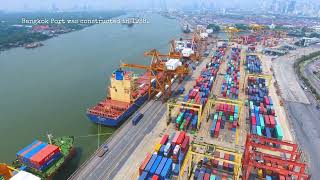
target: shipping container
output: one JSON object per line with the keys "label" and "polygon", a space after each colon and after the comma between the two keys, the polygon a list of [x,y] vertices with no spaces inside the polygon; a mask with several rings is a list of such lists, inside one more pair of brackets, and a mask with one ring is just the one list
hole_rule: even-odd
{"label": "shipping container", "polygon": [[153,175],[151,179],[152,180],[160,180],[158,175]]}
{"label": "shipping container", "polygon": [[173,165],[172,159],[168,159],[165,166],[162,171],[160,176],[161,176],[162,179],[170,179],[172,175],[172,163]]}
{"label": "shipping container", "polygon": [[138,180],[147,180],[148,174],[148,172],[144,171],[142,171],[144,172],[140,175]]}
{"label": "shipping container", "polygon": [[162,159],[162,156],[158,156],[155,161],[151,168],[149,173],[153,175],[158,167]]}
{"label": "shipping container", "polygon": [[162,139],[160,143],[160,144],[164,145],[168,142],[169,136],[170,135],[164,135],[162,138]]}
{"label": "shipping container", "polygon": [[60,153],[60,150],[58,146],[52,145],[50,144],[48,145],[42,149],[36,154],[30,158],[31,163],[35,164],[33,165],[41,166],[50,160],[51,157],[58,153]]}
{"label": "shipping container", "polygon": [[154,163],[157,158],[157,155],[155,154],[153,154],[146,167],[145,166],[145,171],[148,172],[149,172]]}
{"label": "shipping container", "polygon": [[139,174],[140,176],[145,169],[148,163],[151,158],[151,154],[149,153],[147,153],[146,157],[142,163],[141,164],[139,168]]}
{"label": "shipping container", "polygon": [[158,175],[160,175],[168,159],[169,158],[163,157],[157,169],[156,170],[155,174]]}

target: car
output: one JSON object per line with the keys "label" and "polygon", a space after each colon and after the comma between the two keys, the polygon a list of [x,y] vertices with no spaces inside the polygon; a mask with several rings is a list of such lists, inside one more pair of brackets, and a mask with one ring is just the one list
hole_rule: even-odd
{"label": "car", "polygon": [[109,150],[109,149],[108,145],[104,145],[100,151],[98,152],[98,156],[101,157],[103,157]]}

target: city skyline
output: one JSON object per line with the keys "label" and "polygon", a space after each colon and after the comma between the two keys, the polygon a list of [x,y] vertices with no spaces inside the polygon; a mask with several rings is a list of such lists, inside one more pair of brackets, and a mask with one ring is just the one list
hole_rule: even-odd
{"label": "city skyline", "polygon": [[311,15],[315,14],[320,16],[320,3],[315,0],[262,0],[258,1],[246,0],[232,0],[224,2],[223,1],[207,0],[184,0],[182,4],[180,0],[124,0],[118,1],[96,0],[70,0],[66,1],[60,0],[9,0],[0,0],[0,11],[51,11],[75,11],[106,10],[118,10],[139,9],[162,10],[184,10],[221,9],[227,8],[236,9],[234,8],[245,10],[261,12],[269,12],[279,14],[306,15]]}

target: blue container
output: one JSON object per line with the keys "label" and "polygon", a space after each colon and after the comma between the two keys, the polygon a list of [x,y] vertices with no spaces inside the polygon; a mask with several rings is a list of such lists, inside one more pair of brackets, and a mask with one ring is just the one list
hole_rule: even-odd
{"label": "blue container", "polygon": [[153,175],[158,167],[162,159],[162,156],[158,156],[155,161],[150,170],[150,174]]}
{"label": "blue container", "polygon": [[164,167],[168,159],[169,158],[164,157],[164,159],[163,157],[157,169],[156,170],[155,174],[158,175],[160,175],[162,171],[162,170]]}
{"label": "blue container", "polygon": [[174,163],[173,166],[173,174],[178,176],[180,171],[180,164],[178,163]]}
{"label": "blue container", "polygon": [[41,141],[38,140],[33,141],[30,145],[29,145],[24,148],[18,152],[16,153],[17,157],[19,156],[27,150],[29,149],[33,146],[39,142]]}
{"label": "blue container", "polygon": [[47,143],[43,143],[43,141],[40,145],[34,148],[30,151],[24,155],[23,156],[23,161],[27,163],[30,163],[30,158],[34,156],[36,154],[41,150],[47,146]]}
{"label": "blue container", "polygon": [[120,70],[117,70],[115,73],[115,79],[118,80],[123,80],[124,72]]}
{"label": "blue container", "polygon": [[155,154],[153,154],[146,167],[145,166],[145,171],[149,172],[155,161],[157,157],[157,155]]}
{"label": "blue container", "polygon": [[142,171],[144,172],[140,175],[138,180],[147,180],[148,174],[148,172],[144,171]]}
{"label": "blue container", "polygon": [[200,171],[199,175],[198,176],[197,180],[203,180],[204,178],[205,172],[204,171]]}
{"label": "blue container", "polygon": [[194,179],[197,179],[199,175],[200,171],[200,169],[196,168],[196,169],[194,173]]}
{"label": "blue container", "polygon": [[160,175],[161,177],[161,179],[170,178],[172,174],[172,166],[173,162],[172,159],[169,158],[166,163],[165,166],[162,171]]}

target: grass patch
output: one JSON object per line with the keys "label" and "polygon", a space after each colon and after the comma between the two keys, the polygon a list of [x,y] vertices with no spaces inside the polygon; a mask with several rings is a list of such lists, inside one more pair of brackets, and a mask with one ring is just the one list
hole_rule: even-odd
{"label": "grass patch", "polygon": [[294,66],[295,71],[299,78],[303,80],[305,84],[315,96],[318,101],[320,101],[320,96],[317,92],[315,88],[311,85],[310,81],[303,75],[303,71],[305,64],[311,61],[315,60],[320,57],[320,51],[319,51],[312,53],[308,55],[304,55],[300,58],[295,61]]}

